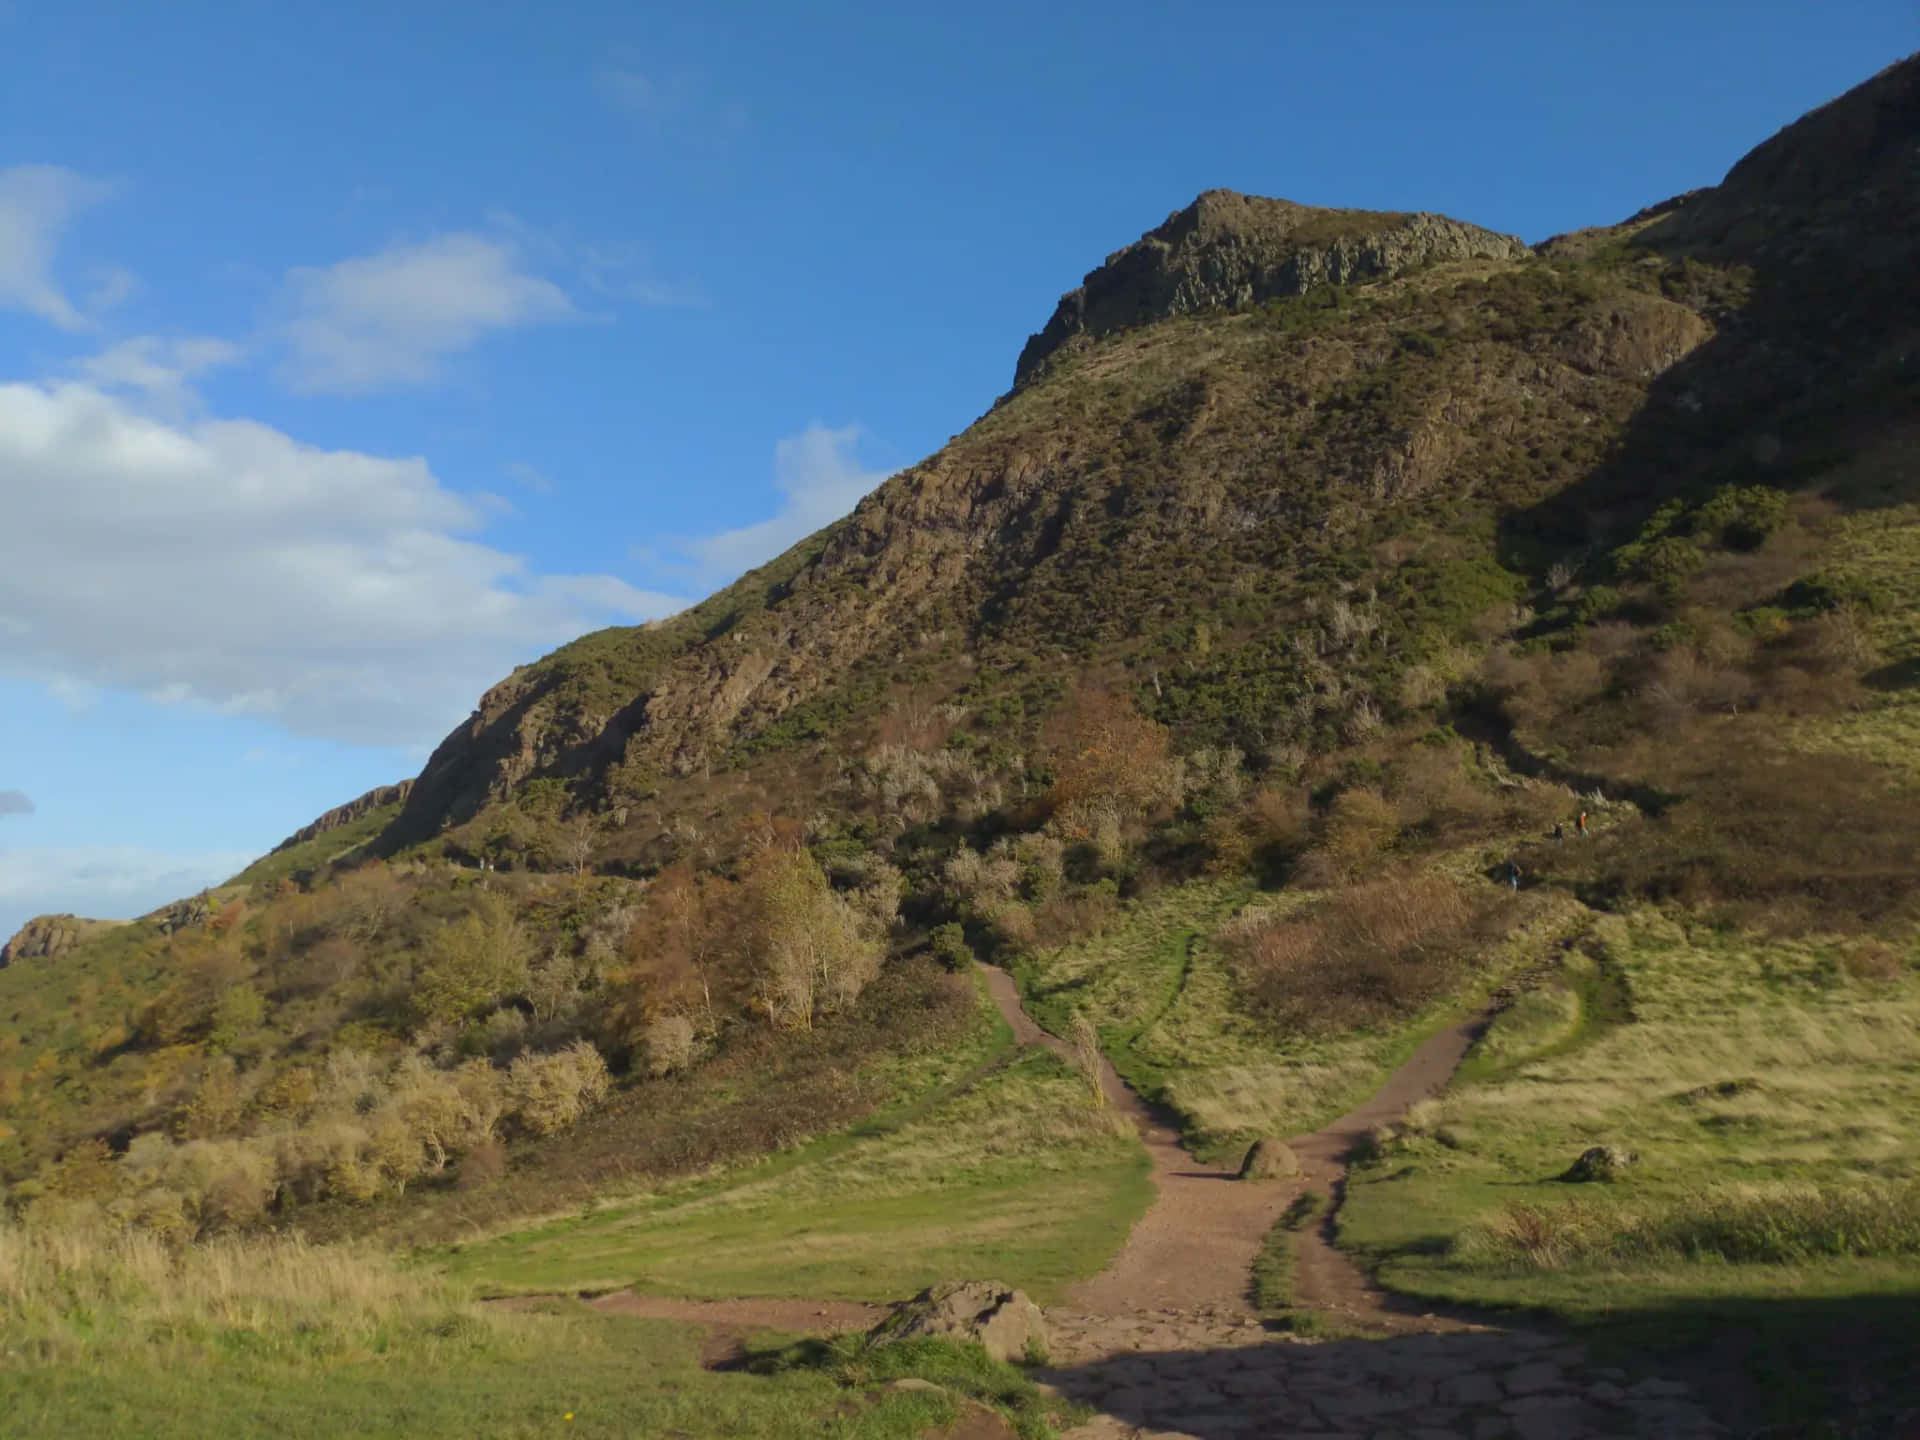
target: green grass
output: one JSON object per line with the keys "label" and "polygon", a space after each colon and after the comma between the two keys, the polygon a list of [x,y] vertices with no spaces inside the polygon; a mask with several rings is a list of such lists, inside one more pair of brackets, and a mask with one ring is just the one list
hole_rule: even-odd
{"label": "green grass", "polygon": [[1262,1315],[1271,1319],[1285,1318],[1292,1309],[1296,1236],[1319,1218],[1325,1207],[1327,1197],[1320,1192],[1308,1190],[1299,1194],[1269,1231],[1254,1262],[1252,1273],[1255,1307]]}
{"label": "green grass", "polygon": [[271,853],[258,860],[227,882],[228,887],[253,886],[261,893],[269,892],[283,880],[308,871],[313,871],[356,850],[380,834],[400,812],[402,806],[398,802],[373,810],[346,824],[323,832],[284,850]]}
{"label": "green grass", "polygon": [[[1539,1309],[1603,1334],[1651,1336],[1667,1314],[1699,1337],[1725,1332],[1736,1313],[1817,1309],[1844,1319],[1847,1307],[1920,1296],[1920,1069],[1920,980],[1914,948],[1894,960],[1876,941],[1767,941],[1646,910],[1596,926],[1602,964],[1591,975],[1618,977],[1609,1023],[1517,1020],[1514,1057],[1470,1074],[1438,1104],[1427,1104],[1353,1172],[1342,1214],[1341,1239],[1389,1287],[1433,1300]],[[1613,1185],[1569,1186],[1556,1178],[1584,1148],[1604,1142],[1634,1149],[1642,1160]],[[1583,1012],[1608,990],[1590,979],[1580,993]]]}
{"label": "green grass", "polygon": [[[1105,1050],[1121,1075],[1150,1097],[1170,1106],[1202,1159],[1225,1160],[1256,1137],[1308,1133],[1358,1105],[1429,1036],[1471,1012],[1497,980],[1546,948],[1575,922],[1578,908],[1561,896],[1535,891],[1523,897],[1520,919],[1507,939],[1481,956],[1462,985],[1398,1025],[1340,1034],[1276,1037],[1244,1012],[1218,931],[1236,913],[1311,903],[1311,893],[1292,891],[1257,898],[1248,886],[1214,882],[1167,889],[1138,902],[1106,933],[1027,958],[1016,969],[1028,1006],[1043,1026],[1062,1029],[1076,1007],[1083,1008],[1100,1029]],[[1478,854],[1442,861],[1473,883]]]}
{"label": "green grass", "polygon": [[953,1278],[991,1278],[1022,1287],[1045,1302],[1106,1264],[1151,1198],[1145,1157],[1123,1119],[1087,1105],[1078,1078],[1049,1054],[1031,1051],[972,1087],[898,1124],[734,1174],[604,1205],[574,1218],[442,1253],[451,1273],[497,1292],[539,1292],[635,1286],[653,1293],[706,1297],[745,1295],[878,1300],[902,1297],[932,1283]]}
{"label": "green grass", "polygon": [[[857,1341],[808,1348],[770,1339],[759,1342],[761,1356],[819,1354],[831,1362],[756,1364],[756,1373],[710,1373],[699,1364],[700,1332],[668,1322],[599,1315],[572,1301],[551,1301],[526,1314],[475,1306],[458,1288],[422,1271],[405,1271],[366,1253],[264,1240],[222,1242],[172,1255],[154,1242],[74,1232],[0,1230],[1,1436],[92,1435],[167,1437],[280,1433],[307,1436],[678,1436],[688,1440],[740,1436],[833,1436],[851,1440],[906,1440],[958,1419],[962,1394],[996,1408],[1029,1435],[1041,1434],[1049,1406],[1013,1367],[993,1364],[977,1348],[922,1341],[862,1355]],[[934,1380],[943,1390],[894,1392],[877,1387],[905,1374]]]}

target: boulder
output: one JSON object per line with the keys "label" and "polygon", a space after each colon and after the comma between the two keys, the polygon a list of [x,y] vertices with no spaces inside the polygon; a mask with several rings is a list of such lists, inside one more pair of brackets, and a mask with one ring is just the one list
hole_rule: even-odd
{"label": "boulder", "polygon": [[994,1282],[952,1282],[928,1288],[912,1299],[895,1306],[892,1313],[869,1333],[869,1343],[876,1345],[925,1336],[979,1342],[994,1360],[1017,1361],[1045,1348],[1047,1339],[1042,1312],[1023,1292]]}
{"label": "boulder", "polygon": [[1608,1182],[1621,1178],[1626,1169],[1638,1163],[1639,1157],[1636,1152],[1609,1145],[1594,1146],[1583,1152],[1560,1178],[1569,1183]]}
{"label": "boulder", "polygon": [[1296,1155],[1282,1140],[1270,1137],[1257,1140],[1247,1152],[1239,1172],[1239,1179],[1255,1181],[1295,1178],[1302,1174],[1302,1167]]}

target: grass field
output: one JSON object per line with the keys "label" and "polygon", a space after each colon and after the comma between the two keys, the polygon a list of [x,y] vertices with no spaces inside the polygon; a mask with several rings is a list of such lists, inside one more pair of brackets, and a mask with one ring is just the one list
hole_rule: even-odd
{"label": "grass field", "polygon": [[1088,1105],[1082,1084],[1058,1059],[1034,1050],[890,1128],[878,1125],[741,1171],[606,1203],[581,1215],[441,1253],[453,1274],[499,1294],[637,1286],[651,1293],[701,1297],[758,1296],[881,1300],[902,1297],[938,1280],[991,1277],[1026,1289],[1043,1302],[1105,1265],[1151,1198],[1145,1156],[1122,1117]]}
{"label": "grass field", "polygon": [[[513,1314],[477,1306],[446,1279],[418,1269],[401,1270],[368,1253],[264,1239],[220,1242],[172,1254],[149,1240],[0,1229],[1,1436],[97,1435],[168,1437],[276,1433],[307,1436],[678,1436],[690,1440],[748,1435],[903,1440],[959,1418],[961,1395],[992,1404],[1030,1436],[1044,1433],[1045,1403],[1014,1368],[990,1362],[978,1349],[923,1341],[865,1352],[857,1339],[829,1347],[787,1347],[768,1339],[756,1373],[709,1373],[699,1366],[699,1333],[667,1322],[598,1315],[571,1301]],[[907,1374],[935,1380],[943,1390],[888,1391],[883,1382]]]}
{"label": "grass field", "polygon": [[[1135,904],[1107,933],[1028,958],[1016,971],[1030,1010],[1041,1023],[1061,1034],[1077,1008],[1094,1021],[1116,1069],[1143,1093],[1171,1107],[1201,1157],[1220,1161],[1260,1135],[1290,1136],[1312,1131],[1362,1102],[1428,1035],[1476,1009],[1499,979],[1547,951],[1581,921],[1581,910],[1563,895],[1531,891],[1517,898],[1507,938],[1477,957],[1461,985],[1395,1025],[1343,1033],[1276,1036],[1243,1012],[1219,932],[1225,924],[1256,911],[1296,908],[1315,899],[1309,891],[1259,895],[1248,886],[1207,882],[1159,892]],[[1474,884],[1478,853],[1444,866],[1461,885]]]}
{"label": "grass field", "polygon": [[[1449,1096],[1422,1106],[1354,1170],[1341,1220],[1341,1240],[1391,1288],[1438,1300],[1542,1309],[1602,1334],[1671,1346],[1748,1335],[1763,1349],[1756,1373],[1793,1374],[1817,1407],[1822,1363],[1781,1363],[1782,1345],[1803,1345],[1809,1333],[1876,1326],[1883,1307],[1904,1308],[1893,1367],[1920,1360],[1910,1322],[1920,1301],[1920,975],[1917,952],[1868,939],[1767,941],[1647,911],[1598,922],[1587,962],[1569,966],[1558,984],[1508,1010],[1478,1047]],[[1615,1184],[1567,1184],[1559,1178],[1581,1151],[1603,1143],[1633,1150],[1640,1158]],[[1865,1355],[1879,1340],[1864,1333],[1851,1348]]]}

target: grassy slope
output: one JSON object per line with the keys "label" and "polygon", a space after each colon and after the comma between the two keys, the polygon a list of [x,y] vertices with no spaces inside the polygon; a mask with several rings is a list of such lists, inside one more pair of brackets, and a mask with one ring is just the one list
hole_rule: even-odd
{"label": "grassy slope", "polygon": [[1031,1051],[965,1090],[875,1133],[841,1137],[745,1171],[604,1205],[574,1219],[458,1249],[446,1255],[452,1273],[497,1291],[542,1291],[638,1285],[653,1292],[706,1297],[748,1295],[868,1299],[897,1298],[938,1280],[967,1276],[1000,1279],[1049,1300],[1105,1263],[1151,1198],[1143,1155],[1124,1124],[1085,1105],[1079,1082],[1051,1057]]}
{"label": "grassy slope", "polygon": [[[1319,1036],[1275,1036],[1239,1010],[1232,971],[1215,933],[1229,918],[1250,910],[1299,906],[1313,898],[1306,891],[1259,897],[1241,884],[1204,883],[1160,892],[1134,905],[1109,933],[1033,956],[1019,974],[1032,1011],[1042,1023],[1063,1033],[1075,1007],[1083,1008],[1100,1029],[1107,1053],[1128,1080],[1171,1107],[1203,1157],[1220,1160],[1261,1135],[1295,1135],[1312,1131],[1362,1102],[1428,1035],[1480,1007],[1490,989],[1515,968],[1542,954],[1578,920],[1578,910],[1562,896],[1529,893],[1515,903],[1514,928],[1505,942],[1482,956],[1461,985],[1396,1026]],[[1472,873],[1483,857],[1477,851],[1440,862],[1465,885],[1487,883]]]}
{"label": "grassy slope", "polygon": [[[1894,957],[1873,941],[1765,941],[1646,911],[1601,921],[1604,967],[1629,1004],[1627,1023],[1596,1023],[1591,1009],[1610,989],[1582,976],[1556,998],[1513,1007],[1488,1036],[1453,1092],[1356,1169],[1341,1220],[1341,1239],[1392,1288],[1435,1299],[1544,1309],[1617,1342],[1663,1346],[1747,1344],[1764,1412],[1779,1420],[1831,1413],[1835,1358],[1845,1353],[1866,1373],[1894,1373],[1915,1361],[1912,1321],[1920,1314],[1920,1208],[1910,1187],[1920,1178],[1920,973],[1920,950]],[[1556,1178],[1587,1146],[1608,1143],[1636,1149],[1642,1162],[1615,1186],[1568,1186]],[[1821,1223],[1810,1188],[1846,1203],[1886,1195],[1894,1216],[1873,1236],[1853,1222]],[[1695,1239],[1672,1249],[1633,1243],[1633,1218],[1682,1221]],[[1854,1338],[1819,1355],[1806,1337],[1844,1331]],[[1805,1245],[1843,1253],[1761,1259]]]}
{"label": "grassy slope", "polygon": [[400,814],[401,806],[396,803],[372,810],[356,820],[323,832],[305,841],[262,857],[230,880],[225,887],[253,886],[265,894],[282,881],[308,871],[315,871],[334,861],[343,859],[380,834]]}

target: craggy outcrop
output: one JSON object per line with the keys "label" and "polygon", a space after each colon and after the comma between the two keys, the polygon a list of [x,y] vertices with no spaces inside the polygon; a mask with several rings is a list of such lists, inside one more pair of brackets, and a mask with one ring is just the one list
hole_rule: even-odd
{"label": "craggy outcrop", "polygon": [[46,914],[32,918],[0,948],[0,969],[16,962],[37,959],[55,959],[78,947],[94,936],[123,922],[86,919],[70,914]]}
{"label": "craggy outcrop", "polygon": [[372,812],[405,801],[413,789],[415,781],[409,778],[394,784],[374,788],[354,800],[326,812],[282,841],[270,853],[277,854],[332,830],[351,824]]}
{"label": "craggy outcrop", "polygon": [[1110,256],[1078,288],[1064,295],[1046,327],[1028,340],[1016,364],[1015,387],[1030,381],[1058,351],[1083,347],[1114,332],[1173,317],[1299,296],[1317,287],[1383,279],[1427,263],[1469,259],[1519,260],[1530,253],[1520,240],[1434,214],[1321,209],[1219,189],[1207,191],[1136,242]]}

